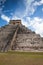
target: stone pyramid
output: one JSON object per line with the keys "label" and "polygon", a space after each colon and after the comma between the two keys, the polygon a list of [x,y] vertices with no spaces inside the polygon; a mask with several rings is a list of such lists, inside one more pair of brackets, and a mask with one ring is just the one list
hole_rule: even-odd
{"label": "stone pyramid", "polygon": [[43,38],[41,37],[39,36],[41,35],[34,33],[36,32],[33,32],[29,29],[23,25],[22,26],[21,20],[10,20],[10,23],[9,24],[4,26],[0,28],[0,52],[11,51],[11,50],[18,51],[43,51]]}

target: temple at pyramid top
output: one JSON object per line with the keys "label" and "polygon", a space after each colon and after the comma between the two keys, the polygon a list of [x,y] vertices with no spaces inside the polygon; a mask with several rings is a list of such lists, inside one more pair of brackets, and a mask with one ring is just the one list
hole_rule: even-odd
{"label": "temple at pyramid top", "polygon": [[10,24],[21,24],[21,20],[10,20]]}

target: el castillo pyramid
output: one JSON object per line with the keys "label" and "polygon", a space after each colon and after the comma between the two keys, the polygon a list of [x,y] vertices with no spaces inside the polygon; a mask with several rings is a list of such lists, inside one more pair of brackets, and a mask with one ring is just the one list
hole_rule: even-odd
{"label": "el castillo pyramid", "polygon": [[10,20],[10,23],[9,24],[4,26],[0,28],[0,52],[11,51],[9,50],[20,51],[43,51],[43,38],[41,37],[39,36],[41,35],[34,33],[36,32],[33,32],[29,29],[23,25],[22,26],[21,20]]}

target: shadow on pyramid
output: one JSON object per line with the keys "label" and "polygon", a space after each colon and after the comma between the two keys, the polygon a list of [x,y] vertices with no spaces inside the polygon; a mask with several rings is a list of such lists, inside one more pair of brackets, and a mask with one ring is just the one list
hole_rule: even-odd
{"label": "shadow on pyramid", "polygon": [[0,28],[0,52],[5,52],[13,50],[16,51],[33,51],[38,52],[39,50],[39,52],[43,51],[43,38],[41,38],[39,34],[37,34],[34,32],[33,32],[29,29],[23,25],[22,26],[21,20],[10,20],[10,23],[9,24],[4,26]]}

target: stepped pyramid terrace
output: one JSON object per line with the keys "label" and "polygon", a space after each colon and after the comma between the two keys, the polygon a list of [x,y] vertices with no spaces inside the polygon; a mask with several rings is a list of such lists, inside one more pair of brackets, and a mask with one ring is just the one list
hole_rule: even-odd
{"label": "stepped pyramid terrace", "polygon": [[22,24],[21,21],[22,20],[10,20],[9,24],[4,26],[0,28],[0,52],[5,52],[13,50],[16,51],[43,51],[43,38],[41,37],[39,36],[41,35],[34,33],[36,32],[33,32]]}

